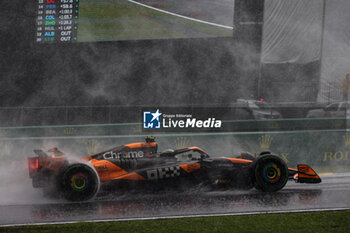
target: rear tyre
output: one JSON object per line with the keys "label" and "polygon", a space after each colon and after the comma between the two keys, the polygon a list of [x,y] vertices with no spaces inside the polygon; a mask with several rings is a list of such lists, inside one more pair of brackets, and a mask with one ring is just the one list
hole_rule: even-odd
{"label": "rear tyre", "polygon": [[254,185],[256,189],[267,192],[274,192],[279,190],[283,188],[288,180],[288,168],[285,162],[280,158],[273,155],[269,154],[267,155],[262,155],[255,161],[253,165]]}
{"label": "rear tyre", "polygon": [[100,184],[99,178],[97,174],[94,169],[89,166],[85,164],[72,164],[63,170],[59,178],[60,185],[60,189],[63,195],[63,197],[70,201],[85,201],[90,199],[94,197],[97,192],[98,192]]}

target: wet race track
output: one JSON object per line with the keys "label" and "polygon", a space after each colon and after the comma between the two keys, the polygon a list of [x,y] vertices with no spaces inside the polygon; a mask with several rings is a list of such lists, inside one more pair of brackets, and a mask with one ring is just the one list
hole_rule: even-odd
{"label": "wet race track", "polygon": [[31,203],[10,204],[2,203],[0,206],[0,225],[65,222],[100,220],[152,219],[157,218],[184,216],[196,216],[262,213],[306,211],[313,211],[331,209],[350,209],[350,174],[338,174],[334,176],[323,177],[322,183],[313,185],[301,184],[296,184],[290,180],[284,189],[275,193],[262,193],[254,189],[250,190],[218,191],[203,192],[199,191],[180,193],[169,192],[153,194],[135,194],[118,196],[117,194],[105,194],[97,196],[94,200],[88,202],[78,203],[69,203],[62,200],[44,199],[39,191]]}

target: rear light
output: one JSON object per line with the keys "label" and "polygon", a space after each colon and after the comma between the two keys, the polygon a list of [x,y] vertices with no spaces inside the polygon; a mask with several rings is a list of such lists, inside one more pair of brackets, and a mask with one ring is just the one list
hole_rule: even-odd
{"label": "rear light", "polygon": [[29,176],[32,177],[33,173],[39,169],[39,158],[37,157],[30,157],[29,159],[28,157],[28,162]]}

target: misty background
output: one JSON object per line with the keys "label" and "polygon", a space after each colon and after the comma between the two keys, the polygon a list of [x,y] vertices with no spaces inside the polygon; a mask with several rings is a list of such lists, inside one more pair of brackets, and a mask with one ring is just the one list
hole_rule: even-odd
{"label": "misty background", "polygon": [[341,101],[341,82],[345,74],[349,71],[350,33],[349,18],[350,2],[345,0],[330,1],[316,0],[302,0],[290,1],[264,0],[235,1],[234,24],[235,28],[232,37],[159,40],[140,40],[61,44],[35,44],[36,2],[15,0],[0,2],[0,46],[1,50],[0,55],[0,106],[4,107],[114,105],[125,106],[160,106],[224,105],[235,102],[237,98],[256,99],[264,98],[267,102],[324,102]]}

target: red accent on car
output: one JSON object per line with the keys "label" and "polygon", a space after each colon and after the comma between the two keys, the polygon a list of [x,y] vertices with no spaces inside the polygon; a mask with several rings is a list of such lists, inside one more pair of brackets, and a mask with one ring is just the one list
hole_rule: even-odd
{"label": "red accent on car", "polygon": [[32,157],[28,158],[28,164],[29,172],[29,176],[32,177],[34,172],[39,169],[39,158],[37,157]]}

